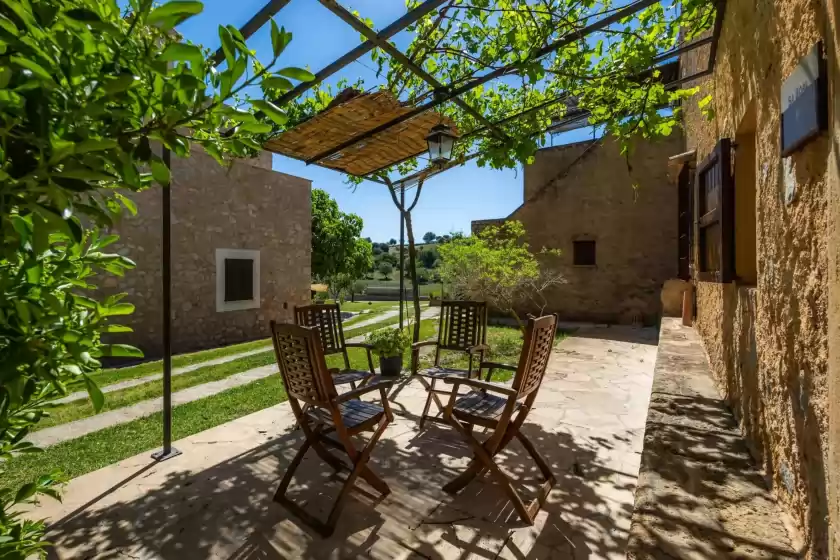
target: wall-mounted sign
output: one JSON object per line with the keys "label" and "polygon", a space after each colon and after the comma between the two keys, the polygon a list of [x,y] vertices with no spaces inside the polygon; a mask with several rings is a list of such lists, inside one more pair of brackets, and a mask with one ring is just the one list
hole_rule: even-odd
{"label": "wall-mounted sign", "polygon": [[827,88],[826,69],[822,53],[822,42],[816,44],[806,56],[802,58],[789,77],[783,82],[781,90],[781,157],[787,156],[827,129]]}

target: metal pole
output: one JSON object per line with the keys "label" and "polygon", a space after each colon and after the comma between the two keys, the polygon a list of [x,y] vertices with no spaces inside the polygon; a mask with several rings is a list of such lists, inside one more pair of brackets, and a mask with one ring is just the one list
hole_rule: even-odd
{"label": "metal pole", "polygon": [[404,328],[404,313],[403,309],[404,297],[404,248],[405,222],[403,212],[405,205],[405,184],[401,182],[400,187],[400,247],[399,270],[400,281],[399,282],[399,302],[400,307],[399,312],[399,325],[401,330]]}
{"label": "metal pole", "polygon": [[162,158],[164,163],[170,171],[170,185],[163,185],[162,194],[162,237],[161,241],[162,261],[162,292],[163,314],[162,332],[163,336],[163,449],[152,454],[152,458],[160,462],[181,455],[180,451],[172,447],[172,407],[171,394],[172,390],[171,379],[172,374],[171,315],[171,191],[172,187],[171,170],[171,150],[163,147]]}

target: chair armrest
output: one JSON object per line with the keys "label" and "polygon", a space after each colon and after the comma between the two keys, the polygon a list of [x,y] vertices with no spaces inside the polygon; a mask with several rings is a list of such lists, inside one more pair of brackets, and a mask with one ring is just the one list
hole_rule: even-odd
{"label": "chair armrest", "polygon": [[455,378],[444,378],[444,383],[455,385],[453,392],[457,391],[458,386],[465,385],[477,389],[490,391],[502,394],[510,397],[514,397],[518,395],[518,391],[509,386],[486,381],[481,381],[477,379]]}
{"label": "chair armrest", "polygon": [[341,373],[341,368],[329,368],[328,371],[329,374],[333,375],[337,375]]}
{"label": "chair armrest", "polygon": [[488,368],[493,369],[503,369],[515,372],[519,369],[515,366],[493,362],[481,362],[479,367],[482,369]]}
{"label": "chair armrest", "polygon": [[336,399],[336,403],[340,403],[360,397],[360,396],[373,391],[383,389],[389,389],[393,384],[395,380],[388,380],[386,381],[378,381],[341,394]]}
{"label": "chair armrest", "polygon": [[490,350],[490,347],[486,344],[479,344],[474,346],[466,348],[466,352],[470,354],[477,354],[477,353]]}
{"label": "chair armrest", "polygon": [[414,350],[427,346],[433,346],[437,345],[437,341],[433,340],[425,340],[427,341],[422,341],[414,343],[411,346],[412,350]]}
{"label": "chair armrest", "polygon": [[365,343],[345,343],[345,347],[348,348],[363,348],[371,352],[372,348],[373,347],[369,344]]}

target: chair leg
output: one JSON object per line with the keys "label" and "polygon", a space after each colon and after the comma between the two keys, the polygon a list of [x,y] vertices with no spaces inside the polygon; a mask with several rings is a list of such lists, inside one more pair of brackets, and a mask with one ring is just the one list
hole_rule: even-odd
{"label": "chair leg", "polygon": [[[493,453],[489,453],[485,446],[476,439],[464,426],[461,422],[450,415],[450,422],[455,429],[460,432],[469,445],[473,448],[475,458],[465,473],[443,487],[449,493],[456,493],[461,489],[480,472],[484,469],[488,469],[503,489],[522,520],[532,526],[534,519],[546,496],[532,502],[528,506],[524,503],[508,477],[495,462],[493,457],[504,448],[500,445]],[[504,439],[510,441],[506,432]],[[466,484],[461,478],[467,478]],[[488,441],[493,439],[492,434]],[[543,466],[547,466],[543,461]]]}
{"label": "chair leg", "polygon": [[326,524],[331,534],[333,530],[347,498],[354,485],[355,479],[361,476],[384,496],[390,494],[390,489],[387,484],[371,471],[367,466],[372,450],[389,423],[387,417],[383,417],[374,433],[361,452],[356,450],[349,436],[340,436],[348,454],[354,464],[353,469],[344,484],[328,517]]}
{"label": "chair leg", "polygon": [[313,429],[305,423],[300,424],[307,438],[291,462],[274,496],[274,501],[281,504],[324,537],[329,537],[334,531],[336,523],[357,478],[361,477],[384,497],[390,493],[390,487],[367,466],[373,448],[389,424],[389,419],[384,415],[376,430],[361,452],[356,450],[348,435],[340,438],[353,466],[338,495],[326,522],[322,522],[286,496],[287,489],[306,452],[311,446],[323,460],[338,471],[347,467],[338,457],[328,451],[318,439],[320,432],[319,428]]}
{"label": "chair leg", "polygon": [[419,423],[419,430],[423,430],[426,419],[431,405],[432,399],[435,394],[434,392],[436,380],[435,378],[432,378],[431,383],[425,380],[425,378],[421,377],[421,381],[425,386],[427,393],[427,398],[425,404]]}

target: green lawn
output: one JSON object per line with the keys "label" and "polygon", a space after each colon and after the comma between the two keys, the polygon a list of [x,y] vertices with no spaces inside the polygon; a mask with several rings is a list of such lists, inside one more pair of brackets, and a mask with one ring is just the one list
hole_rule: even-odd
{"label": "green lawn", "polygon": [[[368,310],[373,313],[365,314],[366,317],[373,317],[375,313],[381,312],[393,308],[396,304],[396,302],[390,301],[358,301],[354,302],[346,301],[341,304],[341,311],[360,312],[358,311]],[[334,300],[327,300],[330,304]]]}
{"label": "green lawn", "polygon": [[[0,487],[15,488],[43,474],[59,470],[68,478],[73,478],[114,463],[160,445],[162,417],[157,413],[122,425],[112,427],[49,447],[41,453],[18,455],[6,464]],[[180,439],[285,401],[287,397],[278,375],[273,376],[199,400],[175,407],[173,411],[173,439]],[[362,369],[367,367],[366,351],[353,348],[348,353],[352,367]],[[437,325],[436,319],[428,319],[421,322],[421,340],[434,337]],[[339,367],[342,357],[336,355],[328,358],[328,367]]]}
{"label": "green lawn", "polygon": [[[183,367],[196,364],[230,355],[264,348],[269,351],[271,347],[270,339],[265,338],[258,340],[237,344],[191,353],[173,356],[173,368]],[[138,378],[162,372],[162,360],[156,360],[126,367],[105,369],[91,375],[100,387],[119,382]],[[398,302],[366,302],[360,301],[353,303],[349,302],[342,305],[342,310],[357,311],[364,309],[372,309],[372,312],[351,319],[344,324],[351,327],[353,323],[372,318],[388,309],[396,308]],[[351,336],[362,334],[361,331],[354,334],[345,326],[345,333]]]}
{"label": "green lawn", "polygon": [[[172,362],[173,368],[183,367],[230,355],[258,349],[263,347],[270,348],[270,339],[266,338],[244,343],[237,344],[191,353],[173,356]],[[163,367],[162,360],[155,360],[127,367],[105,369],[93,374],[92,378],[102,387],[113,383],[134,379],[161,372]]]}
{"label": "green lawn", "polygon": [[[109,428],[52,446],[41,453],[18,455],[6,464],[0,486],[15,489],[43,474],[59,470],[68,478],[73,478],[159,446],[162,439],[162,417],[160,412],[150,416]],[[279,375],[271,377],[173,408],[173,439],[180,439],[287,400]]]}
{"label": "green lawn", "polygon": [[[275,364],[275,358],[273,348],[262,352],[220,364],[202,367],[190,372],[172,377],[172,388],[174,392],[198,385],[223,379],[235,374],[255,368]],[[114,410],[122,408],[150,399],[162,397],[162,385],[159,379],[105,394],[105,401],[102,411]],[[95,412],[89,400],[85,399],[57,406],[49,410],[49,416],[41,420],[33,431],[39,430],[93,416]],[[368,369],[366,350],[358,348],[350,348],[347,354],[353,369]],[[437,320],[429,319],[421,322],[421,339],[434,336]],[[326,357],[328,367],[343,367],[343,357],[339,354]],[[348,331],[349,337],[367,333],[384,326],[377,324],[352,331]]]}

